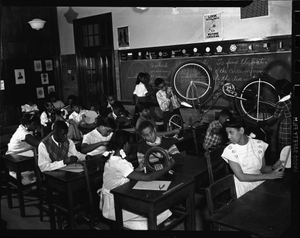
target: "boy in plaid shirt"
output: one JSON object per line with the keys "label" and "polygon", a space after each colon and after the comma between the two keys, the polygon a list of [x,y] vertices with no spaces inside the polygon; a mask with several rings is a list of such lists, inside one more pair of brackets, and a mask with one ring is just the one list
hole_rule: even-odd
{"label": "boy in plaid shirt", "polygon": [[232,113],[228,110],[226,109],[224,109],[220,112],[218,120],[215,120],[210,123],[206,132],[205,138],[203,144],[203,148],[206,150],[211,150],[223,142],[222,133],[222,126],[226,120],[231,118],[232,117]]}

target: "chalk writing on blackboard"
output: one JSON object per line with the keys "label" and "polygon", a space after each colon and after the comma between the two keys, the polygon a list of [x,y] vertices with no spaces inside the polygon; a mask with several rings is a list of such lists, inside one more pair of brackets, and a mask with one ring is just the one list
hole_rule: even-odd
{"label": "chalk writing on blackboard", "polygon": [[211,73],[215,84],[215,90],[223,81],[232,82],[238,87],[242,85],[249,80],[256,77],[262,73],[265,73],[276,79],[281,78],[286,78],[291,81],[291,52],[278,53],[274,53],[267,53],[255,55],[227,55],[207,57],[203,56],[191,58],[179,58],[159,59],[145,60],[123,61],[121,63],[121,98],[124,100],[131,100],[135,84],[136,77],[139,72],[148,72],[150,75],[150,83],[154,82],[155,78],[160,77],[164,79],[167,85],[172,85],[173,76],[180,65],[191,61],[201,63],[207,66]]}

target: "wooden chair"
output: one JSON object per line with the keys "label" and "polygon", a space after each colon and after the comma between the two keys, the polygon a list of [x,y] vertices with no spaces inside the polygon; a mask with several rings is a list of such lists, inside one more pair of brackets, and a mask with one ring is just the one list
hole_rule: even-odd
{"label": "wooden chair", "polygon": [[217,180],[221,178],[226,176],[226,175],[230,174],[230,169],[228,165],[221,156],[225,147],[226,146],[221,146],[211,151],[206,151],[205,156],[204,156],[206,160],[208,172],[209,179],[209,183],[211,184],[215,182]]}
{"label": "wooden chair", "polygon": [[204,153],[203,143],[205,136],[206,131],[208,126],[208,124],[204,124],[199,126],[193,127],[192,132],[193,137],[196,150],[196,155],[199,157],[203,157]]}
{"label": "wooden chair", "polygon": [[[57,217],[58,217],[58,221],[61,221],[63,215],[75,214],[75,218],[80,211],[88,210],[89,214],[88,218],[90,223],[90,229],[94,229],[95,225],[95,219],[94,208],[96,208],[94,200],[97,196],[97,191],[102,185],[103,169],[104,165],[103,161],[103,157],[98,156],[83,162],[83,166],[84,170],[86,186],[87,193],[81,192],[83,196],[81,200],[77,202],[77,205],[70,212],[67,206],[66,202],[57,200],[53,202],[53,207],[55,208]],[[62,229],[62,226],[59,226],[59,229]]]}
{"label": "wooden chair", "polygon": [[[36,177],[37,187],[39,202],[39,213],[40,221],[44,221],[44,211],[47,212],[49,212],[49,206],[47,198],[47,190],[45,182],[45,179],[38,165],[38,155],[37,150],[38,149],[34,148],[34,153],[35,171]],[[54,193],[53,196],[54,199],[59,199],[57,193]],[[62,223],[60,219],[58,219],[58,224],[60,227]]]}
{"label": "wooden chair", "polygon": [[[227,205],[234,200],[237,199],[236,191],[235,187],[234,178],[232,174],[231,174],[214,182],[208,187],[206,189],[206,194],[208,210],[209,216],[211,216],[218,212],[218,208],[219,209],[223,206]],[[212,228],[219,231],[224,230],[233,230],[220,225],[214,224],[213,224]],[[227,198],[227,202],[223,200],[224,196],[222,196],[228,191],[230,195],[231,196]],[[221,197],[223,201],[221,203],[220,200]]]}
{"label": "wooden chair", "polygon": [[[0,159],[4,161],[5,169],[5,180],[7,191],[7,195],[8,207],[11,208],[13,207],[13,203],[11,191],[11,185],[17,189],[18,196],[19,200],[20,213],[22,217],[25,217],[25,212],[24,191],[27,189],[35,189],[37,182],[35,181],[27,184],[23,184],[22,177],[22,172],[30,170],[34,170],[34,158],[30,157],[21,156],[14,154],[9,154],[5,155],[0,155],[3,157]],[[11,176],[9,172],[11,170],[10,169],[16,173],[15,177]]]}

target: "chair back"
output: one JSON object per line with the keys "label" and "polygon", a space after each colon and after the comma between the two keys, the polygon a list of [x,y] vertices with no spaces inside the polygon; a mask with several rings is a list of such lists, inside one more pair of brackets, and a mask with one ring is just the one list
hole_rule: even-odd
{"label": "chair back", "polygon": [[225,146],[221,146],[211,151],[206,151],[205,156],[206,161],[207,165],[208,172],[209,178],[209,183],[211,184],[215,182],[217,180],[228,175],[229,173],[229,169],[228,165],[221,156],[224,150]]}
{"label": "chair back", "polygon": [[[218,209],[236,199],[237,199],[236,191],[235,186],[234,179],[234,175],[230,174],[225,177],[220,179],[216,181],[206,188],[206,195],[208,208],[209,216],[211,216],[216,213]],[[223,196],[223,198],[222,195],[227,195],[227,197]],[[229,190],[229,193],[225,193],[228,192]]]}
{"label": "chair back", "polygon": [[97,156],[93,158],[85,161],[84,161],[83,165],[87,186],[89,204],[90,210],[89,208],[90,214],[90,223],[91,227],[94,227],[95,222],[94,213],[94,205],[93,192],[95,192],[94,195],[97,195],[96,191],[102,186],[103,177],[104,165],[104,160],[103,156]]}

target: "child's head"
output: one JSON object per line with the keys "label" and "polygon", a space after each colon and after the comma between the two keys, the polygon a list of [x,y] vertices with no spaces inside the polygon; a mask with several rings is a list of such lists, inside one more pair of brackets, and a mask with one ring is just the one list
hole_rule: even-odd
{"label": "child's head", "polygon": [[139,126],[138,130],[141,136],[147,141],[153,143],[156,141],[157,137],[156,129],[154,128],[153,124],[149,121],[143,121]]}
{"label": "child's head", "polygon": [[62,142],[66,140],[67,138],[68,131],[68,127],[66,123],[63,121],[56,121],[53,126],[53,136],[55,140],[55,141],[60,142]]}
{"label": "child's head", "polygon": [[114,96],[110,94],[109,93],[106,97],[107,102],[111,105],[114,104],[115,100],[114,101]]}
{"label": "child's head", "polygon": [[36,130],[38,125],[39,125],[40,121],[39,117],[34,114],[27,114],[23,116],[20,121],[22,125],[26,127],[28,131],[34,131]]}
{"label": "child's head", "polygon": [[154,82],[155,86],[160,90],[166,91],[165,90],[167,89],[165,83],[165,81],[161,78],[156,78]]}
{"label": "child's head", "polygon": [[114,112],[116,116],[122,116],[120,115],[124,114],[122,103],[118,101],[116,101],[112,104],[113,112]]}
{"label": "child's head", "polygon": [[138,111],[140,116],[146,117],[150,116],[150,104],[145,102],[141,102],[137,104],[136,107]]}
{"label": "child's head", "polygon": [[111,133],[116,129],[117,129],[117,125],[115,121],[111,118],[106,116],[107,117],[103,117],[99,115],[96,120],[97,127],[98,131],[104,136],[108,136]]}
{"label": "child's head", "polygon": [[280,97],[286,96],[290,94],[292,91],[292,86],[291,82],[290,82],[286,79],[278,79],[280,80],[276,80],[276,83],[275,81],[274,86],[276,90]]}
{"label": "child's head", "polygon": [[57,100],[57,96],[55,92],[53,91],[51,91],[48,96],[50,101],[52,102],[56,102]]}
{"label": "child's head", "polygon": [[219,115],[219,119],[218,119],[221,124],[223,125],[224,123],[227,119],[231,119],[232,118],[232,114],[228,109],[223,109],[220,113]]}
{"label": "child's head", "polygon": [[69,105],[73,105],[73,104],[77,103],[77,97],[74,95],[69,95],[67,99],[67,101]]}
{"label": "child's head", "polygon": [[47,101],[43,103],[45,104],[44,105],[46,109],[48,112],[52,112],[54,108],[53,104],[52,103],[52,102]]}
{"label": "child's head", "polygon": [[149,83],[150,81],[150,74],[146,72],[145,73],[145,83]]}
{"label": "child's head", "polygon": [[231,143],[236,144],[242,145],[245,144],[246,138],[247,137],[245,133],[246,127],[246,125],[244,121],[233,117],[234,118],[228,119],[224,122],[223,126],[225,129],[229,139]]}
{"label": "child's head", "polygon": [[73,109],[76,113],[80,113],[81,107],[79,104],[75,103],[73,105]]}
{"label": "child's head", "polygon": [[115,151],[123,149],[126,154],[128,154],[130,149],[130,143],[131,137],[129,132],[121,130],[117,130],[112,137],[111,142],[112,151],[113,150]]}
{"label": "child's head", "polygon": [[136,84],[139,84],[140,82],[144,83],[146,79],[146,74],[142,72],[140,72],[137,77]]}

